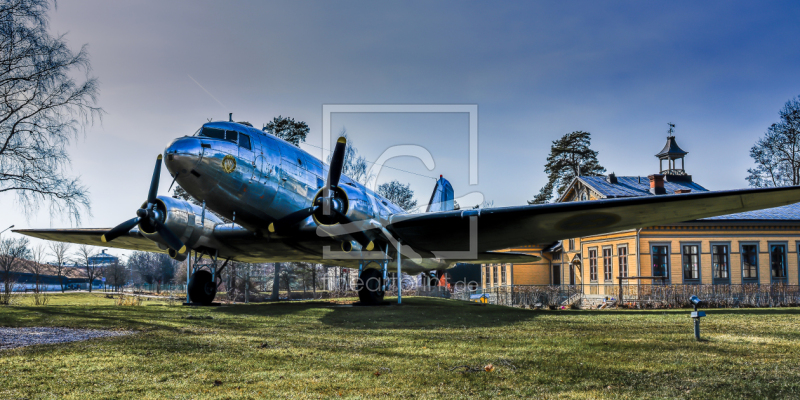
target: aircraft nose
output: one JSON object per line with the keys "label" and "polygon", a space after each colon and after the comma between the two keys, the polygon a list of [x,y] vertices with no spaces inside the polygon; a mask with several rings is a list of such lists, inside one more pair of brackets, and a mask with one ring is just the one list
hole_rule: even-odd
{"label": "aircraft nose", "polygon": [[196,164],[202,155],[202,149],[200,140],[193,137],[182,137],[174,140],[165,150],[165,154],[164,161],[167,168],[173,176],[179,173],[189,172]]}

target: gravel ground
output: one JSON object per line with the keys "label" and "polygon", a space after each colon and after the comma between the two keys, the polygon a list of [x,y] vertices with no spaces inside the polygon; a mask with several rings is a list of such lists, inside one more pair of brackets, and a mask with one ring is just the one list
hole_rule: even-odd
{"label": "gravel ground", "polygon": [[26,346],[41,344],[61,343],[87,340],[100,337],[110,337],[126,335],[136,333],[132,331],[116,331],[85,329],[55,328],[44,327],[26,328],[8,328],[0,327],[0,350],[9,349]]}

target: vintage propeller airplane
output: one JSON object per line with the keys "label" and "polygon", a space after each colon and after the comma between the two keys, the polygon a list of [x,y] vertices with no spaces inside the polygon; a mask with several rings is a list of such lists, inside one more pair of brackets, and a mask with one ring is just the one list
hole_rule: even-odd
{"label": "vintage propeller airplane", "polygon": [[[157,159],[147,198],[134,217],[110,229],[20,229],[15,232],[43,239],[154,252],[167,252],[175,260],[184,260],[194,251],[196,261],[206,255],[214,260],[213,266],[196,269],[191,275],[188,291],[193,302],[211,304],[216,294],[220,272],[230,260],[246,262],[303,262],[330,263],[362,269],[358,289],[362,303],[379,303],[383,299],[389,261],[411,274],[448,268],[459,262],[483,263],[528,262],[540,259],[531,255],[506,252],[501,250],[526,245],[551,243],[561,239],[685,221],[700,218],[792,204],[800,200],[800,187],[734,190],[536,205],[462,210],[453,210],[452,188],[444,178],[438,181],[426,213],[409,214],[388,200],[342,174],[346,140],[339,137],[328,166],[292,144],[245,123],[207,122],[193,135],[175,139]],[[157,196],[162,159],[174,179],[191,195],[202,202],[202,206],[167,196]],[[206,208],[235,222],[227,224]],[[216,260],[226,260],[218,269]]]}

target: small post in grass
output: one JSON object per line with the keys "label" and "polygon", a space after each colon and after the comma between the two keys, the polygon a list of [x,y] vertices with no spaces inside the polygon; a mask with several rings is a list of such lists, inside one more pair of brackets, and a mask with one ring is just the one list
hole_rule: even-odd
{"label": "small post in grass", "polygon": [[697,341],[700,341],[700,318],[704,317],[706,316],[705,312],[696,310],[698,306],[703,301],[694,295],[690,297],[690,301],[693,305],[694,311],[690,314],[694,321],[694,334]]}

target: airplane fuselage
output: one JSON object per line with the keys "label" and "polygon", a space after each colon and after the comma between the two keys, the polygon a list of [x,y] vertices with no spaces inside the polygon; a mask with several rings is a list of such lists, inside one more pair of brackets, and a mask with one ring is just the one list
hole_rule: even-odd
{"label": "airplane fuselage", "polygon": [[[263,245],[237,249],[243,253],[243,260],[275,260],[321,262],[333,262],[322,258],[322,245],[338,249],[341,241],[347,239],[327,237],[317,232],[317,223],[312,216],[294,225],[289,232],[269,233],[268,226],[292,213],[310,206],[325,184],[328,173],[328,166],[298,147],[275,136],[242,124],[229,122],[209,122],[193,135],[175,139],[165,150],[165,165],[178,184],[207,207],[263,239]],[[406,213],[403,209],[359,183],[343,175],[338,186],[347,192],[348,214],[354,220],[366,221],[375,220],[381,225],[387,225],[391,215]],[[446,264],[439,261],[417,261],[408,265],[411,273],[423,270],[447,268]]]}

